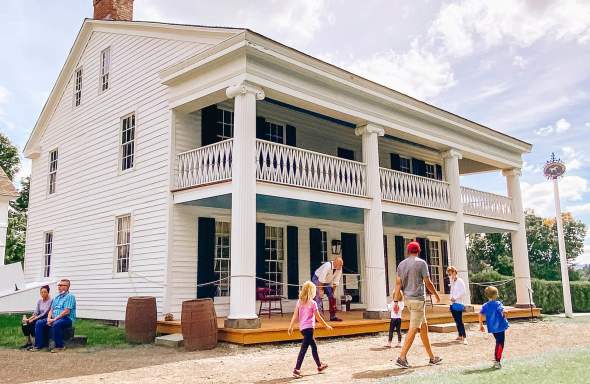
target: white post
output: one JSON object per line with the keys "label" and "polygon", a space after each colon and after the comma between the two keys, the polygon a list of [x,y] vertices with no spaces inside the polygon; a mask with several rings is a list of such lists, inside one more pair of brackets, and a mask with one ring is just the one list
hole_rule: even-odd
{"label": "white post", "polygon": [[450,223],[449,244],[449,262],[458,270],[458,276],[462,278],[467,288],[464,299],[465,304],[471,304],[469,285],[468,266],[464,222],[460,180],[459,161],[462,157],[461,153],[455,149],[451,149],[443,154],[445,170],[446,180],[449,184],[450,194],[451,209],[456,211],[456,216],[455,221]]}
{"label": "white post", "polygon": [[256,313],[256,298],[255,294],[256,280],[256,135],[256,101],[264,99],[264,93],[262,89],[244,82],[238,85],[230,87],[225,91],[228,98],[234,98],[234,131],[232,172],[231,252],[230,250],[231,267],[230,310],[225,326],[229,328],[260,328],[260,321]]}
{"label": "white post", "polygon": [[565,245],[564,235],[561,212],[558,182],[557,178],[553,178],[556,217],[556,221],[558,233],[558,243],[560,258],[560,262],[562,281],[562,285],[564,302],[565,316],[569,318],[573,317],[570,286]]}
{"label": "white post", "polygon": [[383,239],[382,200],[380,182],[378,137],[384,135],[384,129],[371,123],[355,129],[355,134],[362,137],[362,149],[363,161],[366,165],[366,176],[367,194],[371,201],[371,207],[364,211],[364,239],[365,273],[364,278],[367,282],[367,309],[364,314],[364,318],[384,318],[388,316]]}
{"label": "white post", "polygon": [[5,250],[8,220],[9,200],[4,198],[6,196],[0,196],[0,265],[5,265]]}
{"label": "white post", "polygon": [[519,178],[521,174],[521,170],[517,168],[505,170],[501,173],[506,177],[507,185],[507,192],[512,202],[512,213],[515,219],[518,223],[518,230],[511,232],[511,238],[513,259],[514,271],[516,282],[516,297],[517,295],[516,307],[527,308],[534,304],[532,300],[530,272],[529,264],[524,211],[522,200]]}

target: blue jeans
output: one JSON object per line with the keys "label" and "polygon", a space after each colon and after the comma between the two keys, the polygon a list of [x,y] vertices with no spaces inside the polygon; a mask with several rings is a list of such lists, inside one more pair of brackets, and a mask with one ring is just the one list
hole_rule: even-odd
{"label": "blue jeans", "polygon": [[334,295],[334,290],[331,284],[324,284],[320,283],[318,278],[315,274],[312,278],[312,282],[316,285],[317,289],[315,299],[321,314],[323,311],[323,307],[322,296],[320,292],[320,287],[323,287],[323,291],[325,292],[328,297],[329,301],[329,305],[330,319],[334,319],[336,315],[336,299]]}
{"label": "blue jeans", "polygon": [[51,326],[47,326],[47,319],[38,320],[35,325],[35,347],[39,349],[47,347],[49,338],[54,340],[56,348],[64,348],[63,336],[64,334],[64,329],[68,328],[72,326],[72,320],[68,317],[63,317],[53,322]]}

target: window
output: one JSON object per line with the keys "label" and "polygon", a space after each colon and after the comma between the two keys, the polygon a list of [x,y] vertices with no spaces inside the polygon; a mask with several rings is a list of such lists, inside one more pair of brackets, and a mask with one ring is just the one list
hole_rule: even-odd
{"label": "window", "polygon": [[350,160],[354,160],[354,151],[349,149],[338,147],[337,150],[337,155],[338,157]]}
{"label": "window", "polygon": [[425,165],[425,176],[432,179],[437,179],[436,165],[427,163]]}
{"label": "window", "polygon": [[53,232],[46,232],[44,235],[44,260],[43,277],[50,277],[51,267],[51,260],[52,252],[53,244],[52,246],[53,240]]}
{"label": "window", "polygon": [[134,150],[135,128],[135,116],[136,115],[132,114],[122,119],[121,140],[121,170],[124,171],[133,168],[134,164]]}
{"label": "window", "polygon": [[265,140],[277,143],[284,144],[284,135],[285,125],[271,122],[266,122],[266,130],[264,134],[264,138]]}
{"label": "window", "polygon": [[325,231],[321,231],[321,252],[322,262],[324,262],[328,261],[328,249],[327,232]]}
{"label": "window", "polygon": [[415,241],[414,238],[404,238],[404,257],[408,257],[408,251],[407,253],[408,244],[413,241]]}
{"label": "window", "polygon": [[109,86],[110,61],[110,47],[109,47],[101,51],[100,58],[100,79],[101,91],[105,91],[108,90]]}
{"label": "window", "polygon": [[82,91],[82,68],[78,68],[75,73],[74,92],[74,104],[77,108],[81,103]]}
{"label": "window", "polygon": [[56,149],[49,153],[49,164],[48,187],[48,194],[54,194],[56,191],[56,180],[57,176],[58,158],[58,150]]}
{"label": "window", "polygon": [[129,272],[129,264],[131,233],[131,215],[116,217],[117,236],[116,237],[116,269],[117,273]]}
{"label": "window", "polygon": [[408,173],[411,173],[411,161],[409,158],[403,157],[400,156],[400,171]]}
{"label": "window", "polygon": [[217,136],[220,140],[224,140],[228,139],[233,138],[234,117],[234,113],[231,111],[219,108],[217,110]]}
{"label": "window", "polygon": [[440,250],[439,241],[434,241],[430,240],[432,241],[428,241],[429,247],[429,256],[430,268],[431,279],[434,286],[438,291],[444,291],[443,283],[444,285],[444,277],[442,269],[441,260],[441,255]]}
{"label": "window", "polygon": [[229,296],[230,290],[230,241],[231,227],[229,222],[225,222],[215,221],[215,246],[214,269],[218,280],[224,279],[216,284],[217,286],[217,296]]}
{"label": "window", "polygon": [[274,294],[282,295],[283,279],[284,249],[283,251],[283,228],[279,227],[265,226],[265,266],[266,278],[272,282],[267,282],[267,286],[272,290]]}

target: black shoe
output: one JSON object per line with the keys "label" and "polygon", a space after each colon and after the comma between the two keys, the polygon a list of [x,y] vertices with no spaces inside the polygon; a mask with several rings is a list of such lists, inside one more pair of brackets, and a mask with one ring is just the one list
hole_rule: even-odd
{"label": "black shoe", "polygon": [[27,349],[33,346],[33,344],[31,343],[27,343],[23,345],[19,348],[22,349]]}
{"label": "black shoe", "polygon": [[334,316],[335,317],[331,317],[330,320],[331,321],[338,322],[342,322],[343,320],[339,318]]}
{"label": "black shoe", "polygon": [[396,360],[396,365],[402,368],[403,369],[409,369],[410,367],[408,362],[407,359],[402,359],[401,357]]}
{"label": "black shoe", "polygon": [[429,361],[429,365],[437,365],[441,363],[442,362],[442,358],[435,356],[435,357],[430,359]]}

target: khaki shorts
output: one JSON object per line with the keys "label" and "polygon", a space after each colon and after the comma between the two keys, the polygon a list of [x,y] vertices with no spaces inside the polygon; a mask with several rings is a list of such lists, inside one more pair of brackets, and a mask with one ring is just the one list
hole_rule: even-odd
{"label": "khaki shorts", "polygon": [[417,300],[405,300],[405,307],[409,309],[410,315],[410,321],[409,328],[421,328],[422,323],[426,323],[425,310],[425,301]]}

